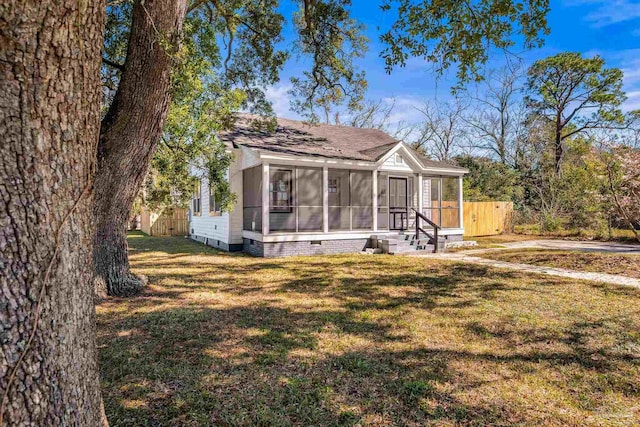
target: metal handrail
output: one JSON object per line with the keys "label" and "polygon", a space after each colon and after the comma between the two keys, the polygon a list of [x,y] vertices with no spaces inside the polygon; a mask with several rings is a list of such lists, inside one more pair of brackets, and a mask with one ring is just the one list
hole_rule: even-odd
{"label": "metal handrail", "polygon": [[[434,240],[434,253],[438,253],[439,249],[438,245],[439,241],[438,237],[439,231],[442,228],[436,224],[428,218],[423,214],[418,211],[414,208],[410,208],[416,213],[416,239],[420,238],[420,231],[429,237]],[[434,235],[432,236],[420,227],[420,221],[421,219],[425,221],[434,228]]]}

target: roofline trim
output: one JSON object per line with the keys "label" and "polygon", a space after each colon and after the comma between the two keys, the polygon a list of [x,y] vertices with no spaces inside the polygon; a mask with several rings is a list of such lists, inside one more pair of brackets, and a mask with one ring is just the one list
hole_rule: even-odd
{"label": "roofline trim", "polygon": [[458,176],[468,173],[468,169],[456,168],[456,169],[444,167],[424,167],[405,146],[403,142],[399,142],[396,146],[389,151],[383,158],[377,161],[372,161],[353,159],[343,159],[332,157],[307,155],[303,154],[293,155],[295,154],[280,153],[265,149],[242,146],[242,147],[255,153],[259,159],[271,162],[286,162],[290,164],[295,163],[314,164],[319,167],[322,166],[344,166],[361,169],[370,170],[378,170],[387,158],[402,148],[420,168],[420,173],[439,173]]}

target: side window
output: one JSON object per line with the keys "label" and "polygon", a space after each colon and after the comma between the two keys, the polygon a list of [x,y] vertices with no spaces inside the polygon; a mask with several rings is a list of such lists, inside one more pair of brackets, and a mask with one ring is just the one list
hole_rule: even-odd
{"label": "side window", "polygon": [[399,165],[400,165],[404,164],[404,160],[402,156],[399,154],[395,154],[395,163]]}
{"label": "side window", "polygon": [[218,215],[222,214],[220,208],[216,202],[215,197],[215,187],[211,185],[209,187],[209,213],[212,215]]}
{"label": "side window", "polygon": [[196,189],[193,196],[192,203],[193,214],[196,215],[200,215],[201,213],[201,186],[200,181],[197,185]]}

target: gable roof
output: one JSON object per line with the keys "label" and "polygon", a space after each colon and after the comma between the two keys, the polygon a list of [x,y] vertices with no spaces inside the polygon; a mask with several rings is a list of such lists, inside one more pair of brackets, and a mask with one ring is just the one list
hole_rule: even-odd
{"label": "gable roof", "polygon": [[[236,148],[241,146],[259,150],[304,156],[315,156],[347,160],[356,160],[376,162],[400,143],[382,130],[339,125],[311,124],[300,121],[281,118],[277,118],[277,128],[272,132],[262,129],[257,129],[252,122],[259,117],[246,114],[238,114],[234,126],[231,130],[219,132],[218,136],[223,142]],[[466,170],[448,163],[432,161],[407,145],[406,146],[425,168],[430,167]]]}

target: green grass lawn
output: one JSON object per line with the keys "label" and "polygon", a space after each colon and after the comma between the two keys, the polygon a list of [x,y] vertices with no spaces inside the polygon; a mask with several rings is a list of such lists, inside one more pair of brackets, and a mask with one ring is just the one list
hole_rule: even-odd
{"label": "green grass lawn", "polygon": [[98,339],[103,390],[107,415],[112,426],[286,425],[344,426],[349,425],[514,425],[635,426],[640,424],[640,291],[430,259],[373,255],[260,259],[220,253],[182,238],[153,238],[134,235],[130,237],[131,260],[135,272],[149,276],[149,286],[139,298],[106,300],[97,307]]}
{"label": "green grass lawn", "polygon": [[502,261],[552,267],[563,268],[580,271],[614,274],[640,279],[640,254],[620,254],[572,251],[540,249],[527,248],[529,249],[516,249],[487,252],[477,256]]}

